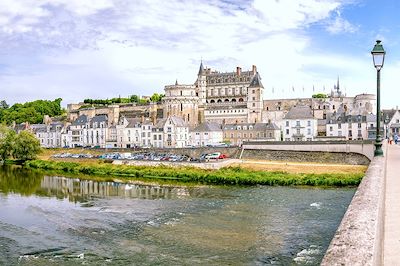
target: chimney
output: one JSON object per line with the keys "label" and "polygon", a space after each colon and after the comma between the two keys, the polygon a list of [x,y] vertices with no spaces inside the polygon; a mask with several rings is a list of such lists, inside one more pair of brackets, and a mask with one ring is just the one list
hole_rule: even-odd
{"label": "chimney", "polygon": [[252,65],[252,70],[253,74],[256,74],[257,73],[257,69],[256,65]]}
{"label": "chimney", "polygon": [[236,69],[236,73],[239,77],[241,74],[241,68],[238,66]]}
{"label": "chimney", "polygon": [[145,120],[143,114],[141,117],[141,123],[143,124]]}

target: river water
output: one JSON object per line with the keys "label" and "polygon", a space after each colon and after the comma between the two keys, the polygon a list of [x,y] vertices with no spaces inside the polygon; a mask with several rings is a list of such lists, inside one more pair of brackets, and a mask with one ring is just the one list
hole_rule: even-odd
{"label": "river water", "polygon": [[252,187],[168,186],[127,184],[115,182],[96,182],[43,174],[14,167],[0,168],[0,265],[209,265],[318,265],[322,258],[356,189],[326,189],[258,186]]}

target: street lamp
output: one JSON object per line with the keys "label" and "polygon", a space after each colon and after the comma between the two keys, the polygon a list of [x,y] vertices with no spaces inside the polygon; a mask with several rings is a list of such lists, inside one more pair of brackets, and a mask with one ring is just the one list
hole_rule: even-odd
{"label": "street lamp", "polygon": [[376,123],[376,132],[375,149],[374,156],[383,156],[382,143],[382,139],[380,133],[380,79],[380,71],[383,66],[384,62],[385,54],[385,50],[384,50],[380,40],[377,40],[375,45],[372,51],[371,52],[373,58],[373,62],[375,67],[377,70],[377,102]]}

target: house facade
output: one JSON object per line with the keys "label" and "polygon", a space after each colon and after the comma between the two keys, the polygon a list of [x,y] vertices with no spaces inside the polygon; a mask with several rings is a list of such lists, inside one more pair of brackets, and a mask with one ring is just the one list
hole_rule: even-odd
{"label": "house facade", "polygon": [[283,140],[288,141],[312,141],[317,135],[318,130],[317,129],[318,125],[317,120],[314,116],[310,107],[306,105],[298,105],[300,106],[295,106],[291,108],[289,112],[285,116],[283,122],[284,123],[283,130]]}

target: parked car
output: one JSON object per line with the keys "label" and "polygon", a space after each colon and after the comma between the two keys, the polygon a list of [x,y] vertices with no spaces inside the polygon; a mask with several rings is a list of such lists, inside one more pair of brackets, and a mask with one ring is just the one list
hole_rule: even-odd
{"label": "parked car", "polygon": [[221,154],[220,152],[214,152],[216,153],[207,154],[205,158],[206,159],[219,159],[219,158]]}
{"label": "parked car", "polygon": [[220,159],[225,159],[229,157],[225,154],[219,154],[221,155],[217,158]]}

